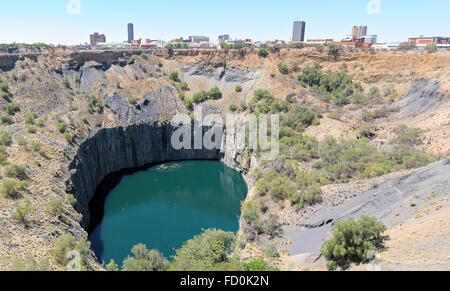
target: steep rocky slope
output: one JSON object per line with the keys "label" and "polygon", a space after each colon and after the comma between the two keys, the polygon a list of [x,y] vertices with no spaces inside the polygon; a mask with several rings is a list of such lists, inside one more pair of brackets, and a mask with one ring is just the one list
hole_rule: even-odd
{"label": "steep rocky slope", "polygon": [[[169,57],[167,51],[68,52],[61,49],[54,50],[26,55],[0,55],[1,80],[8,84],[8,97],[0,100],[2,108],[15,101],[21,108],[12,114],[13,123],[4,118],[0,130],[11,135],[11,144],[6,146],[7,163],[25,165],[29,187],[16,199],[0,197],[0,269],[10,269],[12,259],[22,259],[31,253],[38,261],[47,260],[57,269],[62,267],[54,264],[51,252],[58,237],[69,232],[79,239],[86,239],[89,216],[88,205],[97,185],[107,174],[126,168],[142,166],[149,163],[185,159],[219,159],[245,173],[251,169],[238,152],[221,153],[205,150],[179,152],[171,150],[167,143],[173,128],[166,123],[177,113],[189,113],[180,99],[177,84],[169,80],[168,75],[175,70],[190,89],[184,95],[190,99],[194,93],[217,86],[223,93],[223,99],[207,101],[204,106],[215,112],[229,113],[229,106],[244,101],[248,103],[257,89],[268,89],[276,98],[283,99],[293,93],[302,104],[319,108],[325,114],[320,123],[309,128],[306,133],[321,140],[330,135],[337,137],[357,137],[362,108],[351,105],[341,108],[320,101],[315,93],[300,85],[296,78],[303,67],[319,64],[326,70],[345,72],[361,83],[365,89],[375,86],[382,88],[394,88],[399,95],[392,101],[399,110],[389,116],[375,121],[376,133],[373,143],[379,145],[388,143],[393,128],[402,123],[422,129],[426,137],[423,149],[443,156],[449,151],[450,113],[450,55],[344,53],[337,62],[325,54],[309,50],[283,50],[279,53],[271,53],[267,59],[259,58],[255,51],[175,51],[174,57]],[[284,239],[291,239],[293,243],[289,248],[291,255],[282,259],[286,262],[294,261],[299,269],[306,260],[299,260],[298,256],[313,249],[317,251],[318,244],[306,244],[301,237],[297,227],[311,216],[319,217],[325,209],[334,213],[342,213],[341,201],[350,201],[349,205],[365,204],[364,197],[377,194],[387,195],[392,192],[357,195],[377,184],[383,185],[377,191],[394,184],[407,196],[389,203],[387,207],[392,210],[410,198],[415,184],[420,195],[446,185],[440,182],[448,176],[444,164],[437,164],[409,175],[416,177],[427,171],[437,171],[442,179],[426,179],[427,185],[415,183],[401,184],[401,174],[378,178],[373,181],[359,181],[352,184],[324,186],[324,203],[299,212],[273,205],[273,211],[279,211],[284,227]],[[33,205],[25,224],[11,218],[12,213],[27,200]],[[48,204],[55,200],[63,200],[63,213],[57,217],[45,210]],[[279,62],[289,64],[290,74],[284,75],[278,71]],[[402,234],[394,231],[401,221],[390,224],[393,238]],[[328,113],[340,110],[341,119],[328,118]],[[66,193],[72,193],[78,202],[71,205]],[[320,235],[313,238],[319,243],[327,233],[320,229]],[[91,254],[90,263],[92,269],[100,269]],[[448,196],[448,191],[440,188],[439,197]],[[3,165],[1,183],[8,179]],[[245,175],[251,187],[255,184],[250,175]],[[398,217],[406,221],[412,219],[410,214]],[[242,92],[235,92],[236,85],[242,85]],[[35,113],[34,121],[30,123],[30,113]],[[331,219],[345,217],[339,214],[333,215]],[[68,128],[61,130],[61,123]],[[382,212],[373,212],[377,217]],[[3,116],[8,115],[4,107]]]}

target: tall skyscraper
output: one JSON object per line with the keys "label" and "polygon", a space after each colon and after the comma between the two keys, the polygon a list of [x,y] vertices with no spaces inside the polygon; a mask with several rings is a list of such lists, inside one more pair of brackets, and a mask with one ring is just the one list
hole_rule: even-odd
{"label": "tall skyscraper", "polygon": [[134,28],[133,23],[129,23],[128,26],[128,42],[131,43],[134,39]]}
{"label": "tall skyscraper", "polygon": [[352,32],[352,36],[358,36],[356,37],[366,36],[367,34],[367,26],[353,26]]}
{"label": "tall skyscraper", "polygon": [[303,42],[305,38],[305,29],[306,23],[303,21],[295,21],[293,27],[293,34],[292,41],[295,42]]}

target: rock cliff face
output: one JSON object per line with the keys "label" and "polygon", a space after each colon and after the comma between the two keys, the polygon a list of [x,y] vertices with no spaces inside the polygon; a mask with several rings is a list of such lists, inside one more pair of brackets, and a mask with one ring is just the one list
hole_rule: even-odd
{"label": "rock cliff face", "polygon": [[227,156],[227,153],[220,153],[220,150],[209,150],[205,149],[197,150],[175,150],[171,145],[171,138],[173,133],[176,129],[169,125],[160,125],[155,123],[151,124],[132,125],[127,127],[121,127],[101,130],[92,137],[87,140],[81,145],[75,158],[70,166],[71,178],[67,185],[70,192],[73,192],[78,201],[77,209],[83,216],[82,226],[86,228],[89,223],[89,202],[95,193],[97,185],[109,174],[128,168],[136,168],[141,167],[147,164],[164,162],[169,161],[192,160],[221,160],[226,161],[231,164],[234,159]]}
{"label": "rock cliff face", "polygon": [[[189,149],[175,150],[171,144],[172,134],[178,129],[168,125],[161,125],[157,123],[152,123],[105,129],[99,131],[81,145],[69,168],[71,175],[70,179],[67,183],[68,192],[73,193],[78,200],[77,209],[83,215],[82,226],[86,229],[90,223],[89,203],[96,191],[97,187],[106,176],[124,169],[139,168],[149,164],[171,161],[196,160],[218,160],[223,162],[228,166],[243,173],[242,154],[239,150],[222,151],[218,149]],[[210,129],[203,128],[203,134]]]}

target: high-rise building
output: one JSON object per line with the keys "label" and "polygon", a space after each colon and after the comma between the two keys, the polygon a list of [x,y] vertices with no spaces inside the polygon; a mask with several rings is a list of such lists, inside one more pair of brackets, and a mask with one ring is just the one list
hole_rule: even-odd
{"label": "high-rise building", "polygon": [[230,40],[230,36],[228,35],[219,35],[218,39],[220,43],[221,42],[225,42],[229,40]]}
{"label": "high-rise building", "polygon": [[128,43],[132,43],[132,42],[134,39],[134,27],[133,23],[129,23],[128,26]]}
{"label": "high-rise building", "polygon": [[104,43],[106,42],[106,38],[104,34],[100,34],[97,32],[93,33],[95,34],[90,35],[90,43],[91,47],[95,47],[97,44],[98,43]]}
{"label": "high-rise building", "polygon": [[295,21],[293,27],[293,34],[292,41],[295,42],[303,42],[305,38],[305,29],[306,23],[303,21]]}
{"label": "high-rise building", "polygon": [[356,37],[365,36],[367,35],[367,26],[353,26],[352,31],[352,36],[358,36]]}

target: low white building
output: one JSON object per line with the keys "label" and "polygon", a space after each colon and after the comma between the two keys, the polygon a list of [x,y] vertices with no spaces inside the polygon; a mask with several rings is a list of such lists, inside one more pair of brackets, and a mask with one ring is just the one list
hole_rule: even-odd
{"label": "low white building", "polygon": [[371,47],[377,50],[392,50],[397,49],[400,44],[401,43],[376,43]]}

